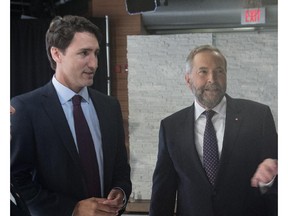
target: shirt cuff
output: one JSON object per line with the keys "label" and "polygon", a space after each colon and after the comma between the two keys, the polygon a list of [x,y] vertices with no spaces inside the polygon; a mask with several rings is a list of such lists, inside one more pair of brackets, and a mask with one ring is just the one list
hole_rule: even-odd
{"label": "shirt cuff", "polygon": [[122,210],[125,206],[126,208],[127,201],[127,197],[123,189],[119,187],[115,187],[114,189],[118,189],[121,190],[124,196],[123,199],[123,205]]}
{"label": "shirt cuff", "polygon": [[268,190],[273,184],[276,177],[275,175],[272,180],[270,182],[266,183],[259,182],[259,188],[261,193],[263,194],[267,192]]}

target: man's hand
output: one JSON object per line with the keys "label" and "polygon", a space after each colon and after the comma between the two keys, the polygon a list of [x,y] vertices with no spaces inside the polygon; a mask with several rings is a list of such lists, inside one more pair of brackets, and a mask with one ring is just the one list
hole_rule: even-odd
{"label": "man's hand", "polygon": [[273,179],[278,173],[278,161],[275,159],[267,158],[269,159],[265,159],[258,167],[254,175],[251,180],[251,186],[254,187],[259,187],[260,184],[263,185],[270,183]]}
{"label": "man's hand", "polygon": [[118,213],[118,208],[113,206],[113,205],[104,204],[105,200],[106,201],[108,200],[103,198],[97,198],[93,197],[91,198],[79,201],[76,205],[73,212],[72,216],[116,216]]}
{"label": "man's hand", "polygon": [[116,208],[117,210],[118,211],[122,209],[124,205],[123,201],[124,197],[124,195],[122,191],[119,189],[116,188],[112,189],[110,193],[109,192],[107,199],[102,203],[109,206],[112,208]]}

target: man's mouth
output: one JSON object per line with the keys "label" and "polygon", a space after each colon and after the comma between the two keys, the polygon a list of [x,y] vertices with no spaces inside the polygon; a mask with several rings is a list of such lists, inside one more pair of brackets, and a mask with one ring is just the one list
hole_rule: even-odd
{"label": "man's mouth", "polygon": [[205,91],[208,91],[215,92],[220,90],[217,88],[206,88]]}
{"label": "man's mouth", "polygon": [[84,72],[84,74],[92,76],[94,76],[94,72]]}

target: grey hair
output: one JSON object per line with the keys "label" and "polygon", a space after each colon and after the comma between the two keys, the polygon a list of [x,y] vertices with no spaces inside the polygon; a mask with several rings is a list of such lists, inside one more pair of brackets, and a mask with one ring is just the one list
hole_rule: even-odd
{"label": "grey hair", "polygon": [[192,69],[193,66],[192,63],[195,56],[197,54],[204,51],[216,52],[217,53],[223,58],[225,65],[225,71],[227,71],[227,61],[225,57],[219,49],[214,46],[210,45],[202,45],[195,47],[189,54],[186,59],[185,69],[186,73],[190,73]]}

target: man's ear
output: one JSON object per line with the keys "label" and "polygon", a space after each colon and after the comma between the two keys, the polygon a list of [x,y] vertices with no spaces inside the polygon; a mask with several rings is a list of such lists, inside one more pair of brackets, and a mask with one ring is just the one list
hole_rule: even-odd
{"label": "man's ear", "polygon": [[190,73],[186,73],[185,76],[185,81],[186,85],[190,88],[191,76],[191,74]]}
{"label": "man's ear", "polygon": [[50,52],[52,57],[55,62],[61,62],[61,54],[62,54],[59,49],[55,47],[51,47]]}

